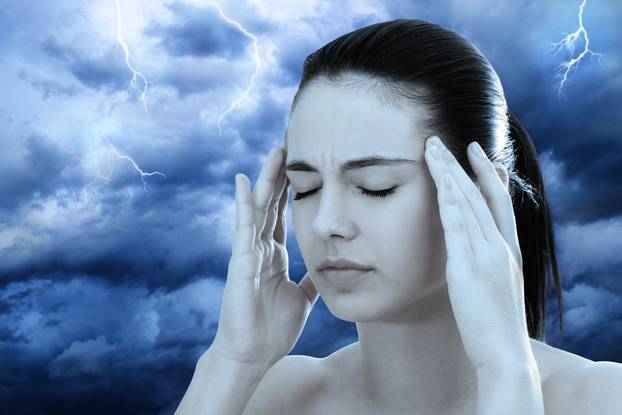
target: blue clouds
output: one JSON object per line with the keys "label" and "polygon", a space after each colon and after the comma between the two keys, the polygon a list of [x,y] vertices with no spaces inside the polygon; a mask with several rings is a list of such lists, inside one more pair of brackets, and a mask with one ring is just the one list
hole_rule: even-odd
{"label": "blue clouds", "polygon": [[15,136],[12,141],[7,137],[7,145],[4,149],[5,154],[0,158],[3,162],[0,166],[0,173],[4,179],[0,181],[0,194],[6,195],[0,199],[0,211],[15,208],[21,203],[32,197],[35,193],[45,197],[52,193],[58,184],[58,180],[70,155],[64,153],[53,140],[35,133],[31,133],[17,141]]}
{"label": "blue clouds", "polygon": [[41,49],[51,57],[62,61],[70,72],[84,85],[88,87],[103,91],[110,92],[124,89],[128,81],[128,69],[114,58],[113,48],[108,48],[104,55],[95,55],[91,56],[91,52],[78,51],[71,45],[67,46],[61,45],[54,37],[50,37],[41,44]]}
{"label": "blue clouds", "polygon": [[[365,24],[402,17],[424,18],[462,33],[486,55],[500,75],[511,109],[521,118],[535,142],[554,215],[560,265],[566,300],[566,334],[562,347],[593,359],[622,360],[621,339],[620,230],[622,222],[621,114],[618,110],[622,95],[620,41],[616,36],[618,5],[589,2],[585,18],[595,50],[603,53],[602,62],[586,60],[571,74],[562,99],[558,99],[554,69],[563,57],[544,52],[576,26],[576,10],[565,2],[494,2],[490,1],[347,2],[341,7],[313,2],[224,2],[224,11],[258,36],[262,70],[247,98],[223,120],[223,137],[218,135],[217,120],[247,86],[255,69],[251,39],[221,19],[215,7],[184,2],[123,2],[125,35],[133,65],[150,80],[147,114],[138,99],[141,90],[127,90],[131,74],[116,43],[116,11],[112,2],[11,3],[0,13],[0,61],[2,65],[0,112],[0,305],[0,398],[14,414],[110,412],[113,401],[115,413],[172,413],[190,379],[196,359],[210,343],[215,332],[234,226],[233,177],[243,171],[254,182],[268,149],[281,141],[304,58],[328,41]],[[333,318],[320,298],[293,353],[325,356],[356,339],[354,325]],[[145,177],[148,194],[132,164],[112,153],[104,137],[146,171],[159,170],[167,175]],[[288,236],[292,279],[298,280],[305,270],[293,235]],[[549,339],[556,345],[556,305],[552,295],[548,313]]]}
{"label": "blue clouds", "polygon": [[[1,327],[7,327],[12,334],[12,341],[3,338],[0,351],[6,359],[0,372],[2,379],[13,386],[11,393],[24,393],[33,386],[30,379],[43,376],[53,383],[66,383],[69,388],[65,391],[58,390],[58,398],[87,405],[88,401],[80,402],[74,387],[88,379],[88,383],[80,387],[99,393],[104,389],[121,398],[129,383],[150,385],[153,390],[163,388],[168,390],[168,396],[141,396],[148,403],[165,404],[177,398],[176,390],[165,387],[166,382],[161,383],[158,374],[165,369],[173,373],[181,367],[192,368],[187,359],[196,360],[208,344],[216,325],[223,283],[217,279],[205,278],[189,283],[183,288],[166,293],[160,289],[151,292],[144,287],[127,284],[114,286],[102,280],[76,276],[65,283],[59,284],[51,279],[40,279],[22,283],[13,283],[0,292],[1,305],[9,304],[10,309],[0,317]],[[7,401],[13,395],[4,395],[3,401]]]}
{"label": "blue clouds", "polygon": [[172,56],[192,56],[205,57],[212,56],[232,60],[244,57],[244,49],[249,46],[250,40],[235,27],[221,18],[216,8],[208,4],[202,9],[179,2],[176,2],[166,6],[175,17],[176,22],[169,24],[154,23],[144,31],[147,35],[158,39],[160,45]]}
{"label": "blue clouds", "polygon": [[19,78],[31,84],[34,88],[40,92],[43,99],[69,97],[77,95],[80,91],[80,88],[72,84],[67,84],[51,79],[46,79],[23,69],[18,72]]}

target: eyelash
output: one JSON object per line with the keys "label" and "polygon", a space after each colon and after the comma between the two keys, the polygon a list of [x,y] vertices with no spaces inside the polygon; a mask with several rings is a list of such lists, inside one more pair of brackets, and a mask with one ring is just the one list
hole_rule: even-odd
{"label": "eyelash", "polygon": [[[393,194],[398,186],[397,185],[387,189],[377,191],[373,191],[369,190],[359,187],[361,193],[367,196],[372,197],[386,197],[391,194]],[[296,193],[292,200],[298,200],[302,199],[308,195],[315,193],[319,189],[315,189],[310,191],[301,193]]]}

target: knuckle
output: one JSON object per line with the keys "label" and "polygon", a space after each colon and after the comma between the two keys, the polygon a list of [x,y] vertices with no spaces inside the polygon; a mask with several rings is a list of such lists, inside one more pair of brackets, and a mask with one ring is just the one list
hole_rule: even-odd
{"label": "knuckle", "polygon": [[445,202],[449,205],[456,205],[458,204],[458,200],[456,196],[453,192],[449,191],[448,190],[445,194]]}
{"label": "knuckle", "polygon": [[465,229],[463,222],[459,218],[455,217],[454,217],[450,220],[449,225],[450,229],[456,232],[463,232]]}

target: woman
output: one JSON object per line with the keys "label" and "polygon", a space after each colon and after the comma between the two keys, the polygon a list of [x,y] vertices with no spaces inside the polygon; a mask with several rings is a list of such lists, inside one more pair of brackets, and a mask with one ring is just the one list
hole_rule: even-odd
{"label": "woman", "polygon": [[[610,413],[622,403],[614,392],[622,383],[622,365],[610,362],[594,362],[544,344],[546,274],[551,267],[559,305],[563,309],[551,221],[536,153],[527,132],[508,109],[500,81],[491,65],[474,46],[453,32],[420,20],[401,19],[367,26],[335,39],[308,57],[292,107],[284,146],[272,150],[251,194],[247,177],[236,174],[236,233],[216,338],[200,361],[177,413],[286,414],[541,414]],[[336,317],[355,322],[360,340],[323,359],[289,355],[319,294]],[[292,215],[296,237],[308,271],[298,285],[288,279],[285,212],[289,186],[293,188]]]}

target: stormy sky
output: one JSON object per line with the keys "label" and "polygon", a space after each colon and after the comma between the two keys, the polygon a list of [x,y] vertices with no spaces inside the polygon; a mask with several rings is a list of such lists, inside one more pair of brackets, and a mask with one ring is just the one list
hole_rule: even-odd
{"label": "stormy sky", "polygon": [[[619,36],[622,2],[589,0],[582,17],[594,55],[589,55],[570,73],[560,96],[556,67],[581,52],[585,42],[578,40],[574,51],[551,52],[552,44],[578,28],[579,1],[449,0],[445,1],[351,0],[338,1],[234,0],[220,1],[224,14],[242,26],[227,22],[208,0],[121,0],[121,39],[115,1],[1,1],[0,2],[0,317],[0,414],[172,414],[187,386],[198,356],[211,344],[217,325],[234,229],[234,174],[243,172],[254,182],[270,148],[281,142],[305,57],[337,36],[369,24],[399,18],[416,18],[438,23],[466,37],[484,53],[501,78],[509,107],[527,127],[538,152],[553,216],[564,295],[565,337],[559,341],[556,301],[549,291],[547,343],[591,359],[622,362],[622,155],[622,43]],[[336,319],[319,299],[292,354],[322,357],[356,340],[355,325]],[[291,278],[297,282],[306,271],[291,228],[288,240]],[[149,81],[143,104],[144,81],[138,75],[132,88],[132,67]],[[228,110],[249,87],[248,92],[235,108]],[[262,71],[255,76],[257,57]]]}

